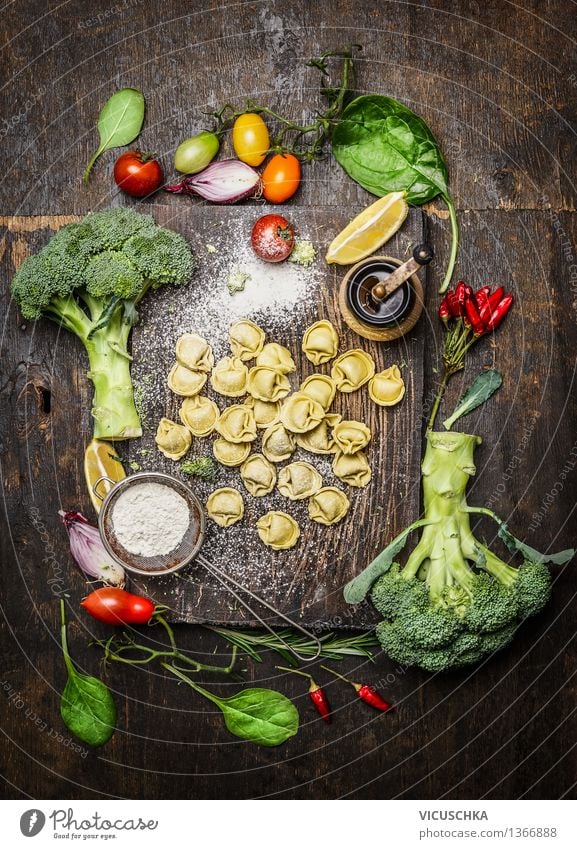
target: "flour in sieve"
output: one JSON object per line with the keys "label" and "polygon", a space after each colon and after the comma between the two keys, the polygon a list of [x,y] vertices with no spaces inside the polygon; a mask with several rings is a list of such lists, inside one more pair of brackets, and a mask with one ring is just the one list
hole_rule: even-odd
{"label": "flour in sieve", "polygon": [[151,482],[145,482],[131,487],[119,495],[112,510],[111,518],[114,534],[124,549],[132,554],[147,557],[166,555],[175,549],[181,542],[189,526],[190,514],[186,500],[171,488],[165,485]]}

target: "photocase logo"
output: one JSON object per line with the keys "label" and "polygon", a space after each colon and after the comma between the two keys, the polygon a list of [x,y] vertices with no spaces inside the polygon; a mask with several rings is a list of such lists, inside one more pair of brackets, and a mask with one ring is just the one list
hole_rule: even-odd
{"label": "photocase logo", "polygon": [[29,837],[33,837],[39,834],[46,822],[46,818],[43,812],[38,809],[32,809],[23,813],[20,819],[20,828],[23,835]]}

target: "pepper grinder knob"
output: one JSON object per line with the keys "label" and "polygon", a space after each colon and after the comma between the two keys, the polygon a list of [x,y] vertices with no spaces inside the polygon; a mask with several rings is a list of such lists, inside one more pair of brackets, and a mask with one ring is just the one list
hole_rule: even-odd
{"label": "pepper grinder knob", "polygon": [[416,246],[413,251],[413,259],[420,265],[427,265],[434,259],[434,253],[433,248],[429,245],[424,243]]}

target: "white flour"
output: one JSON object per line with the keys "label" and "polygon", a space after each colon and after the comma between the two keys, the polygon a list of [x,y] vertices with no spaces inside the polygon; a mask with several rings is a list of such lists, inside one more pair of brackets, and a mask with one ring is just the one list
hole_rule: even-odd
{"label": "white flour", "polygon": [[189,526],[190,516],[188,505],[183,497],[166,485],[149,482],[145,482],[131,487],[119,496],[113,508],[111,517],[114,533],[119,543],[129,552],[136,555],[147,557],[166,555],[175,549],[181,542]]}

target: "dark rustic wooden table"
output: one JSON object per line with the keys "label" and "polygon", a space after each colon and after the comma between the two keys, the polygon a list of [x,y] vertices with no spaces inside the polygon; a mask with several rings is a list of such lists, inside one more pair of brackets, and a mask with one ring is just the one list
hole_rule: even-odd
{"label": "dark rustic wooden table", "polygon": [[[83,593],[55,513],[61,505],[90,510],[82,472],[82,447],[90,437],[89,396],[84,359],[75,340],[44,322],[24,324],[7,293],[15,265],[69,217],[120,201],[111,179],[113,154],[101,158],[87,190],[81,183],[82,170],[95,144],[95,120],[99,107],[116,87],[132,85],[146,92],[147,119],[140,145],[160,152],[168,168],[177,141],[203,127],[202,113],[230,99],[239,104],[250,95],[298,117],[319,106],[318,79],[304,61],[323,50],[354,42],[364,45],[358,64],[357,90],[387,93],[409,104],[429,122],[445,151],[462,226],[458,274],[475,284],[504,283],[516,291],[518,303],[495,347],[480,345],[471,368],[494,364],[506,374],[498,399],[476,416],[474,426],[484,437],[472,499],[493,505],[531,545],[562,548],[575,542],[576,458],[575,349],[577,342],[576,162],[577,70],[575,5],[567,0],[389,2],[385,0],[311,2],[296,0],[207,4],[188,0],[110,0],[106,2],[15,0],[3,4],[0,28],[2,64],[0,212],[3,310],[0,394],[0,453],[3,489],[1,766],[9,798],[271,798],[576,798],[577,779],[575,653],[575,564],[556,570],[553,602],[542,616],[524,627],[512,647],[478,668],[439,677],[399,668],[380,654],[373,665],[352,660],[341,667],[380,684],[397,705],[395,714],[378,716],[354,702],[341,686],[329,688],[336,715],[330,728],[315,719],[299,679],[281,677],[269,655],[262,664],[245,663],[247,680],[275,685],[294,698],[303,715],[301,733],[280,749],[258,749],[232,739],[207,707],[186,690],[142,670],[116,668],[108,675],[119,704],[119,731],[101,751],[74,750],[58,716],[58,695],[65,677],[58,645],[58,594],[66,590],[75,605]],[[350,215],[371,199],[329,160],[308,167],[294,207],[327,208],[327,216]],[[419,379],[418,409],[423,410],[437,380],[434,307],[437,271],[428,278],[433,321],[421,320],[412,368]],[[80,667],[95,673],[99,654],[87,644],[87,623],[80,617],[70,625],[71,649]],[[426,208],[423,222],[441,261],[447,250],[447,221],[441,203]],[[224,647],[200,627],[178,626],[178,639],[190,650],[210,656]],[[418,482],[419,431],[401,445],[414,484]],[[419,511],[416,485],[402,503],[403,518]]]}

